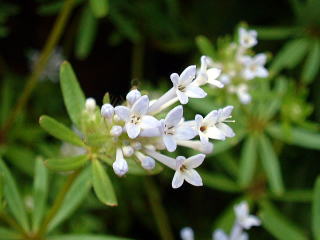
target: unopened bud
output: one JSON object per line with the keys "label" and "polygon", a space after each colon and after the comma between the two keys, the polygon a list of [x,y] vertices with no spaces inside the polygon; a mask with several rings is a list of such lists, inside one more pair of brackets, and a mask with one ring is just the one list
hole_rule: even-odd
{"label": "unopened bud", "polygon": [[154,169],[155,165],[155,160],[153,158],[146,156],[146,157],[142,159],[141,164],[142,167],[147,170],[151,170]]}
{"label": "unopened bud", "polygon": [[110,135],[116,137],[120,136],[121,135],[123,130],[121,126],[116,125],[112,127],[110,131]]}
{"label": "unopened bud", "polygon": [[127,95],[126,98],[129,104],[129,105],[133,105],[137,99],[139,99],[141,96],[140,90],[139,92],[137,89],[133,89],[135,90],[131,90]]}
{"label": "unopened bud", "polygon": [[104,104],[101,109],[101,114],[104,118],[108,118],[109,119],[113,117],[114,113],[114,107],[110,104]]}
{"label": "unopened bud", "polygon": [[129,157],[133,155],[134,151],[134,149],[130,146],[125,146],[122,148],[123,154],[124,156]]}
{"label": "unopened bud", "polygon": [[113,169],[115,173],[119,176],[121,176],[125,175],[128,171],[128,165],[125,159],[121,158],[123,159],[117,159],[113,164]]}
{"label": "unopened bud", "polygon": [[95,99],[91,98],[87,98],[85,104],[85,108],[86,110],[91,112],[95,110],[96,106],[96,102]]}

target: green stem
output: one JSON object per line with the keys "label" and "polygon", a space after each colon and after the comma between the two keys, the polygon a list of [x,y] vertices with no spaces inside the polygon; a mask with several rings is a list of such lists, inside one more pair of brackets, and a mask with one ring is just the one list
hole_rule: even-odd
{"label": "green stem", "polygon": [[60,13],[56,20],[52,30],[44,47],[40,54],[37,62],[36,63],[33,71],[29,77],[22,93],[15,106],[13,110],[5,122],[1,130],[2,139],[12,126],[16,118],[25,106],[33,90],[34,89],[41,74],[45,68],[48,60],[61,37],[67,21],[68,20],[74,5],[75,0],[65,0],[64,4]]}
{"label": "green stem", "polygon": [[149,177],[144,179],[145,187],[145,188],[149,202],[151,206],[153,214],[155,218],[159,231],[162,240],[174,240],[174,236],[169,222],[169,219],[163,206],[161,202],[161,199],[157,186],[154,181],[151,177]]}
{"label": "green stem", "polygon": [[55,200],[53,205],[49,211],[42,224],[39,231],[36,235],[39,237],[43,236],[46,233],[48,226],[59,210],[63,203],[66,195],[71,187],[73,183],[81,171],[82,170],[77,170],[70,175],[69,175],[64,185],[58,194]]}

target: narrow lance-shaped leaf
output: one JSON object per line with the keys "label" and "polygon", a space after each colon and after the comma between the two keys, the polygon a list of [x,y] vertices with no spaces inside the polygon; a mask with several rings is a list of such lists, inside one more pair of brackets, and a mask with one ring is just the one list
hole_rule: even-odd
{"label": "narrow lance-shaped leaf", "polygon": [[48,116],[41,116],[39,122],[41,127],[53,136],[63,141],[65,141],[73,144],[79,146],[84,146],[84,144],[77,134],[64,125],[63,124]]}
{"label": "narrow lance-shaped leaf", "polygon": [[48,168],[53,170],[56,171],[70,171],[75,170],[85,165],[89,158],[88,154],[84,154],[86,155],[81,155],[77,156],[60,158],[55,158],[46,160],[45,163]]}
{"label": "narrow lance-shaped leaf", "polygon": [[67,235],[58,235],[49,237],[48,240],[133,240],[131,239],[118,237],[114,236],[104,235],[97,235],[79,234],[69,234]]}
{"label": "narrow lance-shaped leaf", "polygon": [[201,53],[208,56],[213,58],[215,55],[215,51],[212,44],[209,39],[204,36],[198,36],[196,39],[196,43]]}
{"label": "narrow lance-shaped leaf", "polygon": [[110,206],[115,206],[117,205],[117,201],[112,184],[102,164],[97,160],[93,160],[92,165],[92,179],[94,190],[99,200],[103,203]]}
{"label": "narrow lance-shaped leaf", "polygon": [[320,240],[320,177],[318,177],[315,184],[313,197],[312,210],[312,227],[313,235],[315,240]]}
{"label": "narrow lance-shaped leaf", "polygon": [[206,171],[201,171],[199,172],[203,179],[204,185],[212,188],[227,192],[238,192],[241,190],[240,189],[237,184],[227,177],[221,174],[212,173],[204,172]]}
{"label": "narrow lance-shaped leaf", "polygon": [[259,39],[270,40],[275,40],[284,39],[289,37],[297,32],[297,28],[289,27],[256,27],[258,28],[254,28],[257,30]]}
{"label": "narrow lance-shaped leaf", "polygon": [[315,40],[313,43],[311,48],[310,49],[309,54],[306,60],[302,73],[302,80],[306,83],[310,83],[315,77],[319,71],[320,65],[320,44],[319,40]]}
{"label": "narrow lance-shaped leaf", "polygon": [[48,172],[46,167],[44,166],[43,161],[40,157],[36,161],[35,170],[35,174],[33,190],[33,194],[34,204],[35,208],[32,213],[32,229],[33,231],[37,231],[42,221],[46,206],[46,203],[48,191]]}
{"label": "narrow lance-shaped leaf", "polygon": [[259,150],[262,163],[263,166],[265,170],[270,186],[272,192],[279,195],[283,193],[284,189],[281,172],[279,160],[274,150],[270,141],[266,136],[262,135],[259,138]]}
{"label": "narrow lance-shaped leaf", "polygon": [[247,187],[250,183],[253,177],[256,165],[257,155],[257,145],[256,143],[257,139],[253,136],[250,135],[246,140],[242,149],[240,163],[239,177],[238,182],[239,180],[239,185],[243,187]]}
{"label": "narrow lance-shaped leaf", "polygon": [[262,220],[262,223],[265,229],[273,235],[276,239],[283,240],[307,240],[307,238],[304,233],[290,222],[276,209],[269,203],[268,202],[264,202],[261,204],[262,208],[260,216]]}
{"label": "narrow lance-shaped leaf", "polygon": [[83,170],[83,171],[77,178],[68,192],[63,202],[62,206],[57,213],[50,223],[48,227],[48,231],[51,231],[60,224],[66,219],[76,210],[79,205],[85,198],[88,194],[89,191],[91,187],[91,177],[90,170],[91,169],[87,168]]}
{"label": "narrow lance-shaped leaf", "polygon": [[68,62],[64,62],[61,66],[60,71],[60,82],[64,101],[67,111],[73,123],[77,125],[79,127],[80,125],[82,112],[84,108],[85,104],[85,97],[80,86],[73,70],[71,66]]}
{"label": "narrow lance-shaped leaf", "polygon": [[9,229],[2,227],[0,227],[0,240],[20,240],[21,238],[21,234],[15,232]]}
{"label": "narrow lance-shaped leaf", "polygon": [[99,18],[106,16],[108,12],[109,8],[109,0],[90,0],[90,2],[91,8],[95,16]]}
{"label": "narrow lance-shaped leaf", "polygon": [[24,230],[28,231],[29,229],[29,224],[27,216],[26,210],[19,192],[15,181],[4,162],[0,159],[0,170],[3,175],[5,184],[4,185],[4,194],[5,198],[10,210],[17,221],[22,227]]}

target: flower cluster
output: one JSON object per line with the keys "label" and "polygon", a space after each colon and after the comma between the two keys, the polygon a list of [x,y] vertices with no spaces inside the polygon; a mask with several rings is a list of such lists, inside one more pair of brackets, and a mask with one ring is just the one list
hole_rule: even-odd
{"label": "flower cluster", "polygon": [[[199,71],[194,65],[188,67],[179,75],[176,73],[171,74],[170,78],[173,85],[169,90],[158,99],[150,100],[148,96],[142,94],[139,90],[134,89],[129,92],[126,97],[126,102],[119,106],[113,106],[109,103],[105,103],[101,108],[101,115],[103,120],[104,130],[111,140],[108,144],[109,149],[115,149],[115,160],[112,164],[114,172],[119,176],[124,176],[130,169],[130,161],[137,163],[143,168],[148,171],[152,171],[155,167],[157,161],[174,170],[175,172],[172,183],[172,188],[178,188],[183,184],[184,180],[193,185],[198,186],[203,185],[201,177],[195,169],[203,163],[206,154],[210,153],[213,149],[213,145],[208,139],[222,140],[235,135],[233,131],[226,123],[230,122],[231,114],[234,107],[230,106],[210,112],[205,118],[200,115],[196,115],[194,120],[186,121],[183,116],[183,105],[188,103],[189,98],[203,98],[208,94],[200,87],[206,83],[221,87],[221,84],[215,79],[219,76],[220,70],[212,68],[208,74],[203,65]],[[174,152],[178,146],[188,147],[202,153],[189,157],[179,156],[175,159],[165,155],[160,151],[166,150],[170,152]],[[95,101],[91,98],[86,101],[85,112],[90,114],[95,120],[97,107]],[[175,104],[162,120],[159,115],[164,116],[162,112]],[[195,139],[199,135],[199,140]]]}
{"label": "flower cluster", "polygon": [[251,48],[257,44],[257,32],[254,30],[247,30],[243,28],[239,28],[238,39],[236,43],[235,42],[228,44],[226,48],[221,50],[223,51],[221,59],[218,61],[214,61],[209,58],[203,59],[202,64],[210,66],[208,72],[210,72],[212,67],[213,69],[220,68],[222,71],[218,79],[221,85],[224,85],[228,92],[236,94],[241,102],[241,103],[246,104],[251,103],[251,96],[249,92],[249,88],[248,81],[249,81],[257,77],[264,78],[268,76],[268,70],[264,66],[266,63],[267,58],[265,54],[261,53],[252,56],[251,52],[252,52]]}
{"label": "flower cluster", "polygon": [[[233,227],[229,236],[222,230],[219,229],[213,232],[212,236],[212,240],[248,240],[249,238],[248,234],[243,230],[248,230],[252,227],[254,226],[258,226],[261,224],[259,219],[255,216],[249,214],[249,207],[247,203],[243,202],[237,205],[236,205],[234,209],[236,217],[235,223]],[[194,240],[194,234],[193,230],[189,227],[186,227],[181,230],[180,234],[182,240]]]}

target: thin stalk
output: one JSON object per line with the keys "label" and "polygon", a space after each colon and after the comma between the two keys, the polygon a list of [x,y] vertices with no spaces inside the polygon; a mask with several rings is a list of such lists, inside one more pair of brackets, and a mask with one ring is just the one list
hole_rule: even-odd
{"label": "thin stalk", "polygon": [[45,234],[48,227],[48,226],[59,210],[62,205],[66,195],[70,189],[73,183],[81,171],[82,170],[77,170],[70,175],[69,175],[64,185],[58,194],[55,200],[53,205],[49,211],[43,222],[43,223],[40,228],[38,233],[36,235],[40,237],[44,235]]}
{"label": "thin stalk", "polygon": [[166,240],[174,240],[174,236],[170,225],[168,216],[161,202],[161,198],[157,186],[154,182],[154,181],[151,177],[147,177],[149,178],[144,179],[146,193],[156,222],[157,224],[161,239]]}
{"label": "thin stalk", "polygon": [[29,98],[36,85],[39,78],[44,69],[51,54],[60,39],[66,24],[69,18],[74,5],[75,0],[65,0],[64,4],[55,22],[52,30],[38,59],[36,63],[33,71],[29,77],[28,76],[27,82],[22,93],[17,102],[13,110],[5,122],[1,130],[2,140],[6,134],[12,126],[15,120],[28,101]]}

